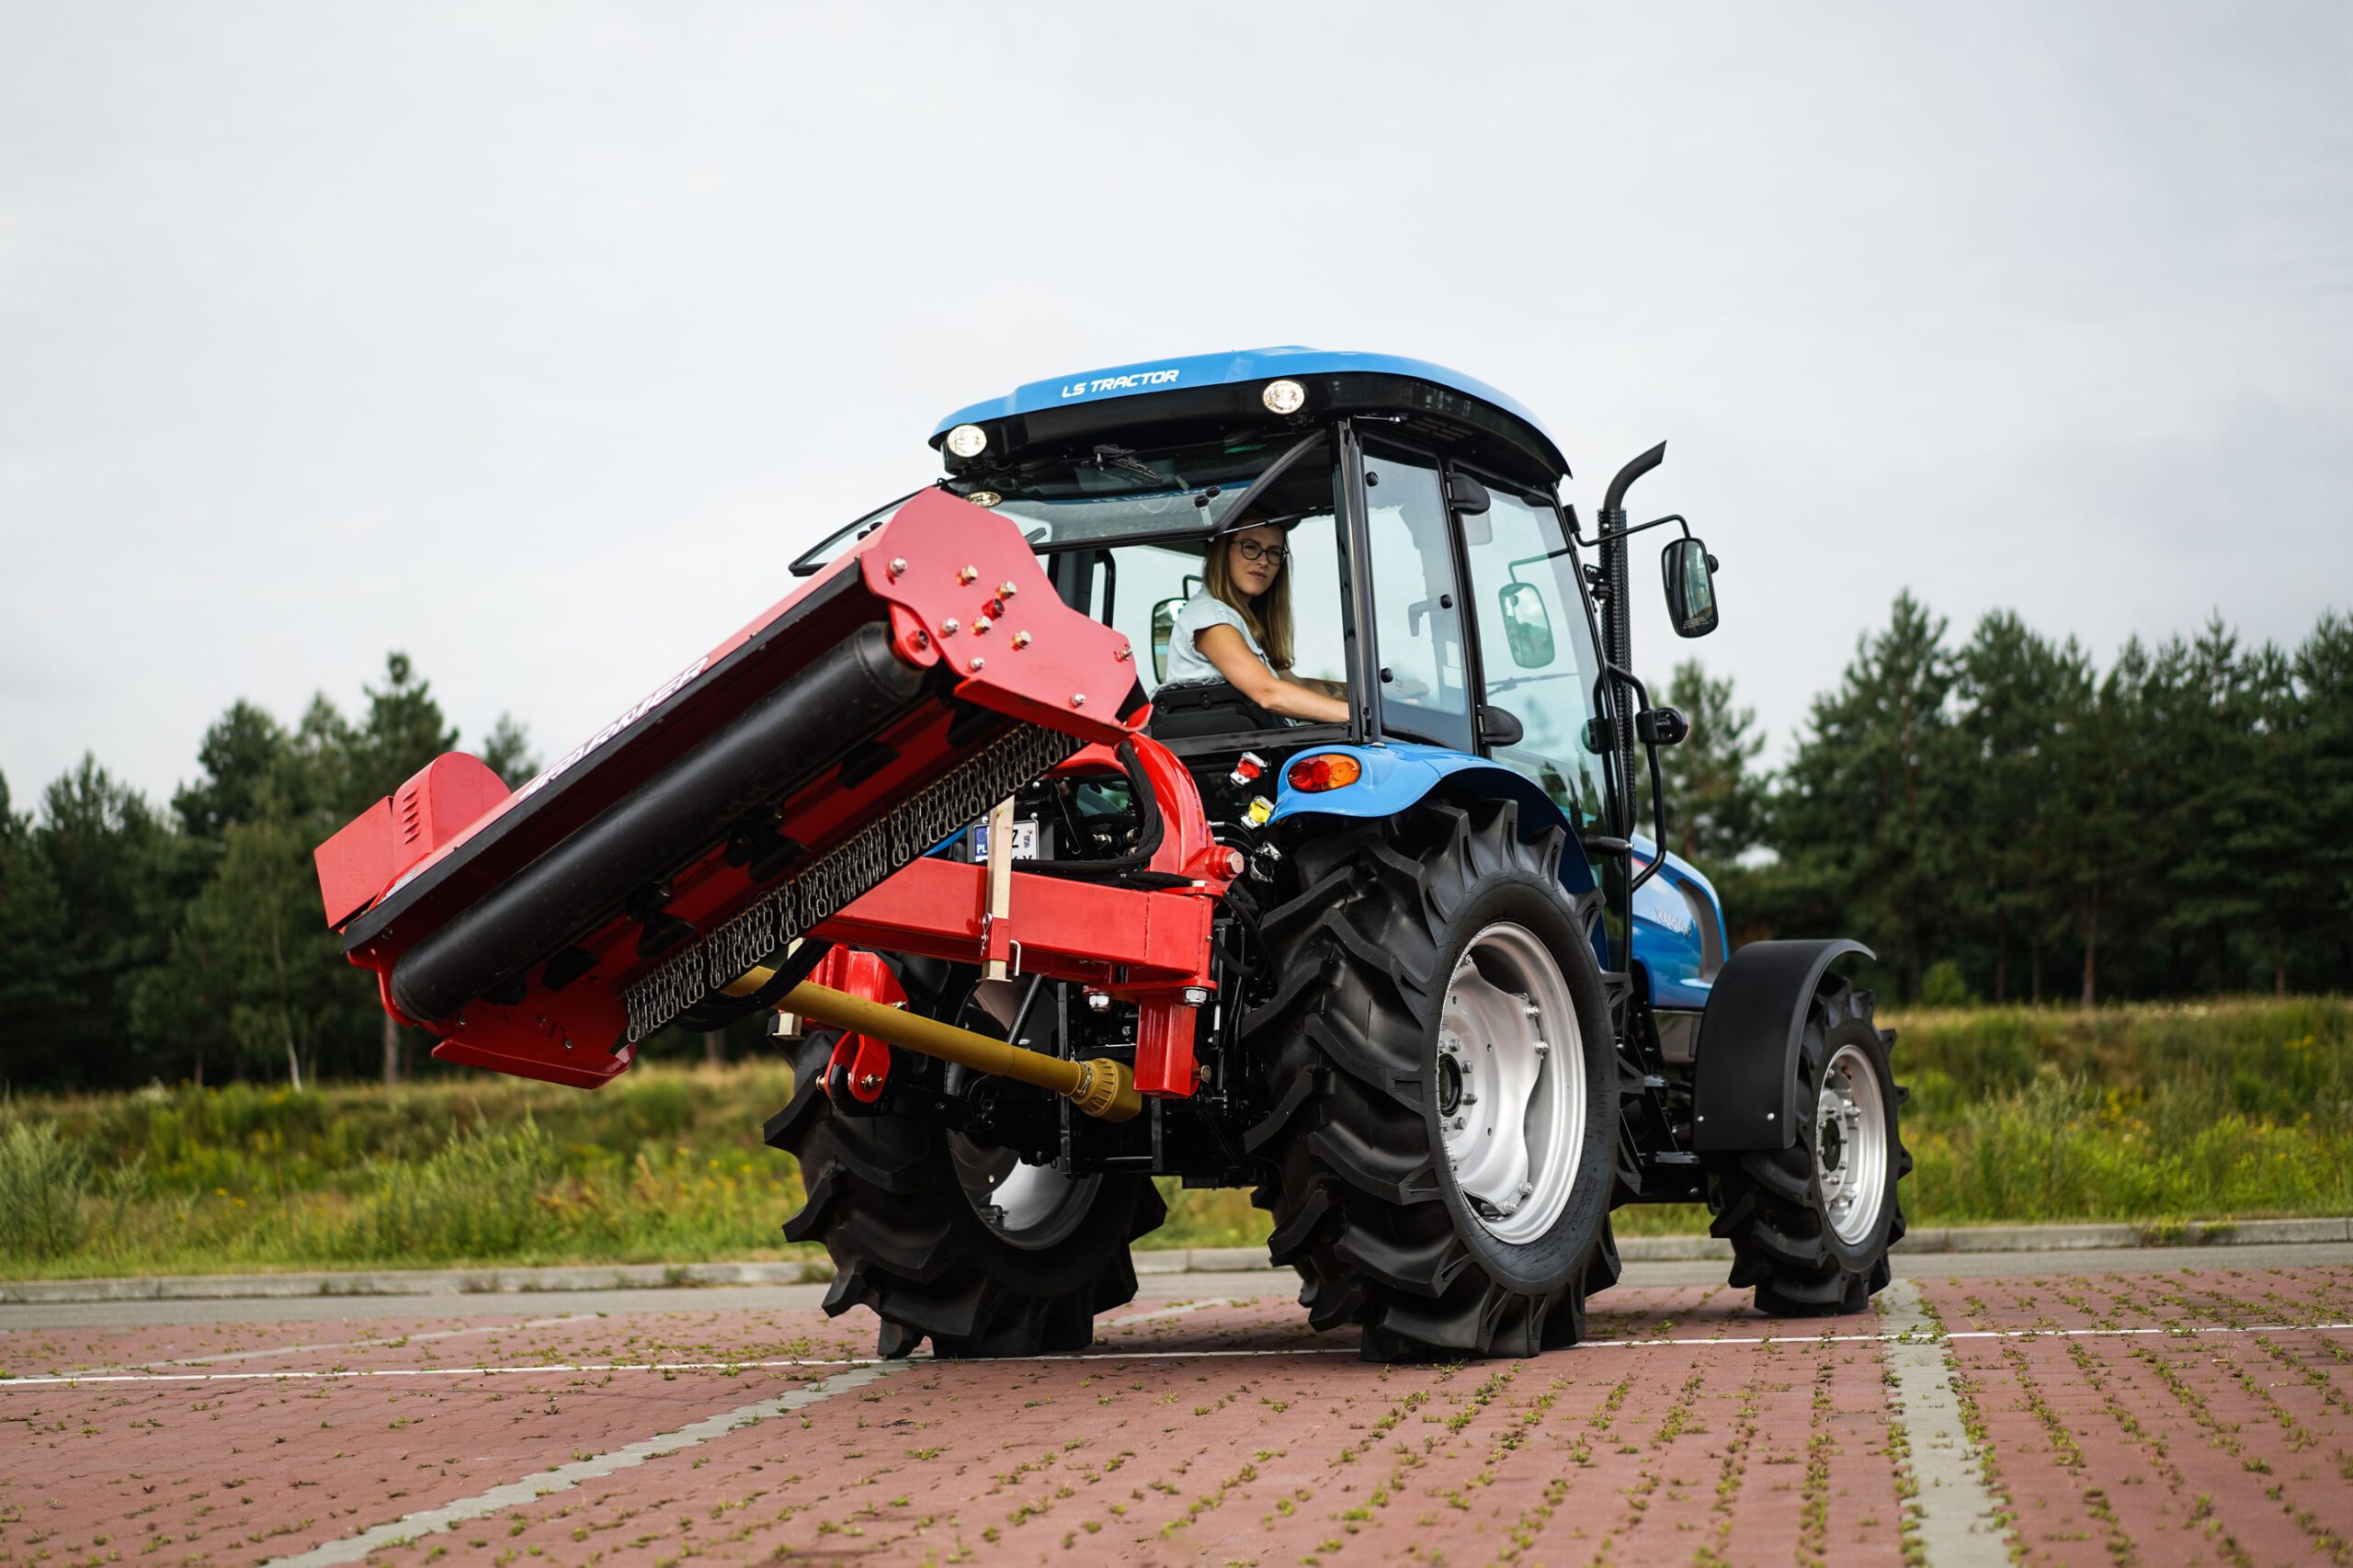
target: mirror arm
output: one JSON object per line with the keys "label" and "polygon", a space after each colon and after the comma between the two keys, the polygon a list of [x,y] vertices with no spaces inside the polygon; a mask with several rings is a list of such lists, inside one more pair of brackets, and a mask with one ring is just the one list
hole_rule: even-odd
{"label": "mirror arm", "polygon": [[[1663,780],[1657,743],[1646,739],[1643,743],[1648,763],[1654,821],[1654,853],[1646,868],[1631,881],[1628,890],[1629,898],[1659,871],[1666,853],[1667,821],[1664,804]],[[1645,685],[1630,671],[1604,660],[1604,668],[1617,682],[1631,686],[1644,710],[1652,707]],[[1631,829],[1632,802],[1629,799],[1627,811],[1629,836]],[[1626,783],[1631,794],[1631,780]]]}
{"label": "mirror arm", "polygon": [[1617,540],[1671,522],[1680,525],[1685,538],[1690,538],[1690,529],[1687,519],[1681,514],[1671,514],[1643,524],[1622,528],[1613,532],[1598,534],[1593,542],[1597,544]]}

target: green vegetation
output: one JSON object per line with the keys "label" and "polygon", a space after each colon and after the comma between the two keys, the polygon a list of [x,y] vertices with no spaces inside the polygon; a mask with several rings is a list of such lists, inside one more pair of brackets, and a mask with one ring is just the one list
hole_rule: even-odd
{"label": "green vegetation", "polygon": [[[815,1256],[782,1244],[777,1228],[801,1199],[792,1162],[759,1143],[759,1122],[789,1098],[789,1074],[773,1063],[694,1069],[655,1062],[594,1094],[479,1074],[386,1087],[147,1089],[121,1095],[17,1098],[0,1107],[0,1276],[30,1277],[477,1263],[665,1262]],[[2338,999],[2264,1000],[2100,1009],[1949,1009],[1894,1016],[1898,1074],[1913,1090],[1906,1128],[1918,1164],[1905,1195],[1917,1224],[2116,1219],[2154,1221],[2353,1211],[2353,1005]],[[1256,1244],[1266,1224],[1241,1192],[1184,1192],[1165,1183],[1172,1220],[1148,1245]],[[1621,1210],[1624,1234],[1699,1230],[1706,1219],[1692,1208]]]}
{"label": "green vegetation", "polygon": [[[1665,753],[1670,846],[1717,878],[1736,942],[1778,935],[1852,935],[1881,955],[1865,981],[1909,1006],[2140,998],[2336,986],[2353,965],[2353,618],[2330,611],[2294,649],[2247,645],[2219,622],[2156,644],[2130,640],[2103,674],[2076,642],[2044,637],[2005,610],[1984,615],[1964,642],[1907,593],[1813,710],[1785,769],[1760,772],[1763,742],[1730,681],[1685,663],[1665,692],[1692,721],[1690,738]],[[157,804],[86,758],[20,807],[0,778],[0,1084],[22,1092],[264,1078],[293,1083],[443,1076],[420,1033],[388,1025],[369,975],[348,964],[322,918],[311,849],[460,739],[413,662],[396,652],[348,716],[322,694],[291,723],[238,700],[201,737],[194,779]],[[510,784],[535,771],[524,729],[506,718],[470,744]],[[670,1029],[645,1043],[651,1058],[730,1054],[730,1041]]]}
{"label": "green vegetation", "polygon": [[1771,776],[1752,769],[1762,749],[1752,712],[1696,663],[1677,669],[1665,699],[1690,715],[1691,737],[1665,753],[1669,844],[1717,879],[1735,944],[1769,936],[1848,935],[1879,954],[1863,979],[1906,1006],[2144,998],[2337,987],[2353,966],[2353,617],[2326,613],[2297,648],[2246,644],[2220,621],[2155,644],[2130,639],[2103,673],[2075,641],[2047,638],[2005,610],[1984,615],[1963,642],[1919,600],[1904,594],[1882,626],[1863,636],[1836,688],[1818,696],[1785,768]]}

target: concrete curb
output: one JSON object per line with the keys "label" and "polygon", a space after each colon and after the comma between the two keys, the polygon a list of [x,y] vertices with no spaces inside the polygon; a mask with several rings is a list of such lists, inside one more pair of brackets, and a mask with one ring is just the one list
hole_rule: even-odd
{"label": "concrete curb", "polygon": [[[490,1293],[545,1293],[675,1287],[797,1285],[831,1279],[831,1265],[819,1261],[293,1273],[0,1282],[0,1304],[368,1296],[443,1296]],[[1961,1227],[1913,1230],[1894,1249],[1905,1254],[2035,1252],[2175,1246],[2353,1243],[2353,1217],[2154,1224],[2100,1224]],[[1212,1274],[1271,1270],[1262,1247],[1141,1249],[1132,1256],[1138,1275]],[[1706,1235],[1620,1238],[1620,1256],[1628,1262],[1729,1260],[1729,1245]]]}

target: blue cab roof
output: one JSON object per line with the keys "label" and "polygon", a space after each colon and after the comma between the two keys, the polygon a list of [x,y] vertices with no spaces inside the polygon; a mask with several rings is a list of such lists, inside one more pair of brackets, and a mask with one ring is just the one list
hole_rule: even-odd
{"label": "blue cab roof", "polygon": [[932,433],[935,441],[956,425],[997,420],[1057,406],[1190,387],[1338,373],[1380,374],[1408,377],[1437,384],[1490,404],[1531,426],[1557,449],[1560,444],[1533,412],[1514,398],[1476,379],[1427,361],[1374,353],[1323,350],[1302,346],[1285,346],[1135,362],[1022,385],[1006,396],[976,403],[944,415]]}

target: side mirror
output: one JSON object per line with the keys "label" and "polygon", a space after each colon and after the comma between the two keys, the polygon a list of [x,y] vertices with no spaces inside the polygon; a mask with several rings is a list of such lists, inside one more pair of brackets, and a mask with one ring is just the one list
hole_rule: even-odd
{"label": "side mirror", "polygon": [[1718,626],[1718,612],[1711,576],[1716,562],[1699,539],[1688,537],[1670,541],[1662,554],[1665,591],[1671,620],[1678,636],[1692,639],[1711,632]]}
{"label": "side mirror", "polygon": [[1188,600],[1181,598],[1168,598],[1154,603],[1150,617],[1150,643],[1155,683],[1165,680],[1174,620]]}
{"label": "side mirror", "polygon": [[1522,668],[1538,669],[1551,666],[1555,657],[1555,644],[1543,596],[1534,585],[1515,581],[1502,585],[1497,593],[1503,632],[1512,662]]}

